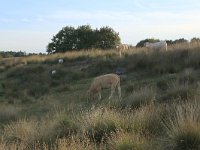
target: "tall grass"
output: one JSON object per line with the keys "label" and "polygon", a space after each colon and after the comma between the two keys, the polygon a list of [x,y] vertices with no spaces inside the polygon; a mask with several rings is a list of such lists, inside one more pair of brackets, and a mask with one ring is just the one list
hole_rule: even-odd
{"label": "tall grass", "polygon": [[192,85],[188,84],[182,84],[177,81],[176,81],[169,83],[169,86],[165,93],[160,97],[161,102],[164,102],[183,101],[190,99],[194,99],[197,94],[198,90],[197,91],[197,86]]}
{"label": "tall grass", "polygon": [[57,138],[59,138],[70,137],[71,135],[76,133],[79,129],[78,124],[74,124],[76,123],[63,111],[64,112],[56,112],[50,117],[51,116],[41,119],[43,120],[29,119],[25,119],[27,118],[17,120],[10,123],[4,126],[3,130],[3,134],[2,138],[4,143],[22,143],[24,146],[29,147],[33,146],[37,141],[49,143],[51,142],[55,142]]}
{"label": "tall grass", "polygon": [[199,103],[195,102],[195,103],[186,102],[188,103],[186,103],[175,106],[175,114],[170,114],[172,115],[165,123],[164,121],[165,128],[167,132],[167,136],[165,140],[166,141],[166,145],[165,145],[167,149],[175,149],[179,150],[194,149],[199,149],[200,147],[200,118],[199,113],[200,115],[200,110]]}
{"label": "tall grass", "polygon": [[119,132],[115,133],[109,138],[108,145],[109,148],[107,149],[114,150],[144,150],[151,149],[151,143],[152,142],[148,141],[148,138],[144,136],[133,132],[133,133],[122,131],[117,131]]}
{"label": "tall grass", "polygon": [[2,105],[4,104],[0,105],[0,126],[4,125],[3,124],[12,120],[13,121],[17,119],[19,114],[22,110],[23,109],[19,106],[7,105]]}
{"label": "tall grass", "polygon": [[138,89],[133,90],[133,92],[129,94],[129,96],[128,97],[123,99],[120,103],[120,105],[124,108],[138,108],[144,105],[147,105],[154,102],[152,101],[155,101],[156,93],[155,89],[152,87],[144,86],[146,87],[141,87]]}
{"label": "tall grass", "polygon": [[122,127],[123,127],[125,118],[124,118],[122,114],[119,113],[114,110],[112,110],[102,107],[104,108],[99,108],[92,110],[88,112],[87,111],[85,115],[82,115],[82,120],[81,118],[82,126],[82,131],[86,131],[85,132],[91,140],[96,142],[99,143],[103,142],[107,140],[107,137],[111,135],[111,133],[115,132]]}

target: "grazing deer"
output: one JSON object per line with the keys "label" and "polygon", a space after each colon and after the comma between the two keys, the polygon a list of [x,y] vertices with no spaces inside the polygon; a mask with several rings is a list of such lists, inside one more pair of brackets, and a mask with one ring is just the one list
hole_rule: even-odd
{"label": "grazing deer", "polygon": [[98,93],[99,95],[99,101],[101,98],[101,93],[102,89],[107,88],[111,88],[111,93],[109,97],[109,99],[111,99],[114,93],[116,88],[118,88],[118,95],[120,100],[121,98],[121,92],[120,81],[120,77],[116,74],[105,74],[107,75],[102,75],[95,78],[92,83],[88,91],[87,92],[88,96],[90,97],[94,97],[94,95]]}

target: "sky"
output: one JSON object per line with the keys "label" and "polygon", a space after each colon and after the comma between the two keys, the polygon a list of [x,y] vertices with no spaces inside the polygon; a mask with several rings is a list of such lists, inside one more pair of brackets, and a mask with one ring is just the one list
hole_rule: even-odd
{"label": "sky", "polygon": [[173,40],[183,38],[189,40],[194,37],[200,37],[200,0],[0,0],[0,51],[22,51],[28,53],[46,53],[46,47],[51,41],[52,37],[58,33],[63,27],[68,26],[77,27],[83,25],[89,25],[94,29],[106,26],[113,28],[117,33],[118,31],[122,43],[136,45],[138,42],[147,38],[154,38],[162,40]]}

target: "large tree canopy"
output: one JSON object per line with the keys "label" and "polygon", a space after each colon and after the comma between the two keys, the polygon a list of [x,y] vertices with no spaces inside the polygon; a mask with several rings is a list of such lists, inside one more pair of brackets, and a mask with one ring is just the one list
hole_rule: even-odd
{"label": "large tree canopy", "polygon": [[116,45],[120,43],[120,38],[118,33],[116,32],[111,28],[106,26],[107,27],[101,27],[103,28],[93,30],[90,25],[83,25],[76,28],[69,26],[64,27],[62,30],[60,30],[51,40],[53,41],[47,45],[47,52],[50,53],[64,52],[74,50],[78,50],[95,48],[106,49],[114,48]]}

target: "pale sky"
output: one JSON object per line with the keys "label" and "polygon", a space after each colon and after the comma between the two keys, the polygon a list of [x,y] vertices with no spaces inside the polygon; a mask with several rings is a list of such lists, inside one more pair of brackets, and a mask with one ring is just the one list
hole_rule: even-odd
{"label": "pale sky", "polygon": [[93,29],[108,26],[112,28],[117,32],[119,32],[121,38],[121,42],[124,43],[135,45],[140,41],[147,38],[156,38],[162,40],[169,39],[173,40],[183,38],[189,40],[194,37],[200,37],[200,0],[0,0],[0,51],[22,51],[34,53],[42,52],[42,53],[46,52],[46,47],[49,42],[51,42],[51,38],[55,35],[65,26],[72,26],[76,27],[82,25],[90,24]]}

